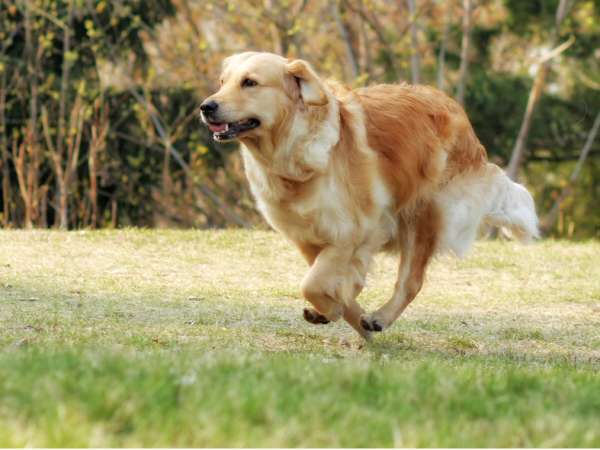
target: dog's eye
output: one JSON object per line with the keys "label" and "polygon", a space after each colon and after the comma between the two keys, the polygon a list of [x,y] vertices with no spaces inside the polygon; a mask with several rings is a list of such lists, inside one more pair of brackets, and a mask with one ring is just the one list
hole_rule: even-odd
{"label": "dog's eye", "polygon": [[258,85],[258,83],[254,80],[248,78],[244,78],[241,84],[241,86],[244,88],[249,87],[253,87]]}

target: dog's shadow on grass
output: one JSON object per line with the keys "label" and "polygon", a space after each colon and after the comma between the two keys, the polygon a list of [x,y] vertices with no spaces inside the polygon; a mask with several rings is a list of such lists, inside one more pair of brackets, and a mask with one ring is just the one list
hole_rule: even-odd
{"label": "dog's shadow on grass", "polygon": [[592,355],[579,355],[567,352],[556,351],[536,352],[534,348],[529,351],[519,348],[518,349],[500,346],[496,348],[491,348],[476,344],[472,341],[454,337],[442,336],[426,339],[414,337],[406,333],[397,333],[395,334],[375,336],[370,342],[363,341],[359,351],[367,354],[375,361],[385,362],[389,360],[427,360],[432,358],[449,362],[466,361],[477,363],[489,363],[518,364],[534,366],[544,366],[550,363],[563,365],[570,368],[583,367],[600,367],[599,360]]}
{"label": "dog's shadow on grass", "polygon": [[382,334],[374,335],[369,341],[361,340],[359,347],[362,352],[366,352],[378,359],[394,358],[409,353],[419,352],[419,348],[413,337],[405,333],[395,333],[393,334]]}
{"label": "dog's shadow on grass", "polygon": [[416,359],[427,357],[434,357],[451,360],[470,358],[491,357],[495,355],[482,353],[480,345],[469,339],[445,335],[435,335],[425,336],[408,332],[396,332],[394,333],[385,333],[374,335],[370,341],[362,341],[361,351],[366,352],[375,360]]}

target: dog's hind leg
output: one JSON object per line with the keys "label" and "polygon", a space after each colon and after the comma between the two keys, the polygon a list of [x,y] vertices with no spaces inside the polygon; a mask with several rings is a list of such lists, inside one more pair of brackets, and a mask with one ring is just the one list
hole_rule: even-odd
{"label": "dog's hind leg", "polygon": [[425,272],[427,265],[435,251],[438,239],[440,224],[440,216],[435,204],[429,203],[421,208],[411,220],[401,223],[399,233],[399,240],[401,255],[397,280],[392,298],[376,311],[371,314],[364,314],[361,318],[361,325],[365,330],[379,332],[390,326],[401,314],[416,296],[422,287]]}

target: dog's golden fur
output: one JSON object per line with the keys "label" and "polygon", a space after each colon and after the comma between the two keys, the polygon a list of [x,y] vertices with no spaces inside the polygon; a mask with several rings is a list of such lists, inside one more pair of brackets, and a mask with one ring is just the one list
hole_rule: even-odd
{"label": "dog's golden fur", "polygon": [[[420,291],[429,259],[438,251],[449,250],[461,255],[469,248],[481,221],[511,228],[519,236],[525,238],[537,235],[536,218],[531,197],[523,187],[510,181],[498,167],[487,162],[485,150],[478,140],[464,111],[455,101],[434,88],[402,84],[376,86],[354,90],[320,78],[307,62],[299,60],[290,61],[274,54],[248,52],[232,56],[225,61],[220,90],[209,98],[220,109],[212,116],[202,117],[213,129],[224,129],[223,125],[254,118],[261,125],[233,137],[241,142],[247,177],[260,210],[271,225],[294,242],[311,267],[302,283],[302,293],[315,309],[305,309],[304,318],[313,323],[325,323],[342,317],[366,339],[372,331],[382,331],[396,319]],[[373,314],[365,314],[355,299],[363,288],[371,257],[380,250],[398,250],[401,255],[398,277],[392,298]]]}

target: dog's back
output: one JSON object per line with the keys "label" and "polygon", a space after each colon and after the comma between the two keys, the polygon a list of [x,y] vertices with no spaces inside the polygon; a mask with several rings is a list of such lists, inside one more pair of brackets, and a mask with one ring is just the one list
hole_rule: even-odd
{"label": "dog's back", "polygon": [[379,154],[382,161],[383,172],[391,186],[400,207],[434,190],[435,186],[459,173],[484,166],[487,160],[485,150],[478,140],[464,111],[457,103],[442,92],[430,87],[403,84],[395,85],[388,84],[359,89],[355,91],[363,107],[369,146]]}

